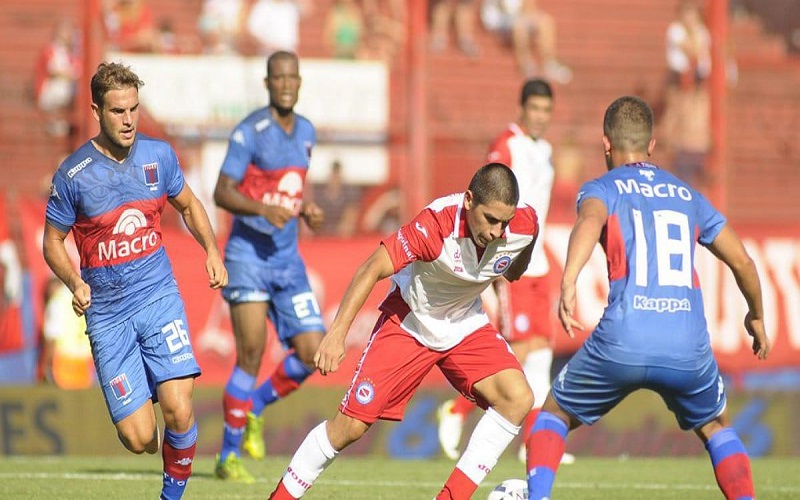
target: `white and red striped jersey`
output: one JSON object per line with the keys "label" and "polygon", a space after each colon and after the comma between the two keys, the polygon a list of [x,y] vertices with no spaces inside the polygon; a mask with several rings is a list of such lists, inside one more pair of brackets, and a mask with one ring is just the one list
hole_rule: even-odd
{"label": "white and red striped jersey", "polygon": [[[520,204],[527,204],[534,207],[539,217],[540,234],[544,233],[545,223],[547,216],[554,179],[554,170],[552,162],[552,145],[543,138],[535,139],[528,134],[517,123],[512,123],[491,143],[487,157],[488,161],[504,163],[512,169],[518,182],[520,194]],[[524,275],[532,277],[545,276],[549,270],[542,237],[534,250],[530,263]]]}
{"label": "white and red striped jersey", "polygon": [[396,318],[401,327],[425,346],[438,351],[450,349],[471,333],[490,321],[483,309],[480,294],[497,278],[502,275],[512,262],[537,236],[539,229],[536,211],[528,205],[520,205],[501,238],[496,239],[484,249],[476,247],[467,223],[464,205],[464,193],[437,198],[412,220],[382,242],[389,254],[395,269],[392,288],[380,307],[383,312]]}

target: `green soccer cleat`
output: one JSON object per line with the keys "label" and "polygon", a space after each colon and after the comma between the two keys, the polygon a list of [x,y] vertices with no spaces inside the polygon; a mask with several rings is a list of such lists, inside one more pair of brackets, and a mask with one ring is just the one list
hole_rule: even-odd
{"label": "green soccer cleat", "polygon": [[225,460],[221,460],[220,455],[216,455],[216,460],[214,476],[219,479],[247,484],[251,484],[255,483],[255,479],[244,467],[240,459],[233,453],[229,453]]}
{"label": "green soccer cleat", "polygon": [[262,460],[265,456],[265,447],[263,435],[264,419],[264,415],[257,416],[251,412],[247,412],[246,417],[246,426],[243,437],[242,447],[254,460]]}

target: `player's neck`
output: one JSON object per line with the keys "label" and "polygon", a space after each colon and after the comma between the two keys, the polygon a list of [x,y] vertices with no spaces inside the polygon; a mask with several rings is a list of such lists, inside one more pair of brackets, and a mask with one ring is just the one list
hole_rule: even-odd
{"label": "player's neck", "polygon": [[91,141],[94,147],[103,155],[121,164],[129,155],[131,148],[129,147],[125,148],[121,148],[115,145],[101,134],[94,137]]}
{"label": "player's neck", "polygon": [[641,163],[649,163],[649,155],[640,153],[631,153],[627,152],[617,153],[612,152],[612,163],[614,166],[614,168],[619,167],[630,164]]}
{"label": "player's neck", "polygon": [[291,133],[294,127],[295,121],[295,114],[292,109],[286,109],[280,108],[272,104],[270,107],[271,114],[273,118],[286,133]]}

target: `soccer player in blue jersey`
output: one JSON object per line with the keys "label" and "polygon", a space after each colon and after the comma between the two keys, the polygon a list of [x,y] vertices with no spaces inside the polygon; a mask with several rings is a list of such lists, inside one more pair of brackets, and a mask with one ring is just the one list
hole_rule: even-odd
{"label": "soccer player in blue jersey", "polygon": [[[161,214],[168,201],[182,216],[190,232],[206,252],[205,268],[212,289],[227,285],[227,274],[205,209],[185,181],[175,153],[167,143],[136,133],[139,115],[139,89],[144,83],[129,68],[117,63],[100,63],[91,81],[92,112],[100,127],[100,133],[64,160],[54,176],[47,207],[43,246],[44,257],[52,270],[71,290],[74,313],[85,316],[99,383],[122,445],[135,454],[158,452],[160,439],[153,403],[159,402],[166,427],[162,451],[164,470],[161,499],[181,499],[191,472],[197,434],[191,399],[195,377],[200,374],[191,345],[185,309],[162,241]],[[75,272],[63,242],[71,230],[80,255],[80,272]]]}
{"label": "soccer player in blue jersey", "polygon": [[[229,306],[237,351],[235,367],[225,387],[223,401],[224,418],[223,441],[215,468],[215,476],[221,479],[250,483],[254,481],[240,461],[240,445],[255,459],[262,459],[265,453],[262,430],[264,408],[295,390],[313,371],[313,357],[324,334],[324,327],[319,306],[310,286],[304,263],[298,251],[299,218],[303,219],[313,231],[322,225],[324,213],[316,204],[303,200],[303,190],[312,149],[316,141],[316,131],[308,119],[293,112],[301,83],[298,58],[294,53],[281,51],[268,57],[265,82],[270,98],[269,105],[253,112],[236,127],[231,135],[214,194],[216,204],[235,215],[225,253],[225,261],[231,280],[222,293]],[[266,317],[272,322],[283,345],[292,349],[269,378],[257,388],[256,383],[266,343]]]}
{"label": "soccer player in blue jersey", "polygon": [[682,429],[695,431],[709,453],[719,487],[727,499],[751,499],[755,496],[750,463],[745,449],[727,415],[725,389],[711,349],[699,283],[694,267],[696,243],[703,245],[730,268],[749,309],[743,323],[752,340],[752,352],[760,359],[766,359],[771,345],[765,333],[760,282],[756,267],[739,239],[723,217],[698,191],[647,161],[654,147],[652,110],[638,97],[624,96],[613,102],[605,112],[603,141],[608,173],[582,186],[577,200],[578,218],[571,234],[561,286],[559,317],[567,333],[582,326],[574,319],[577,277],[599,240],[607,256],[610,287],[607,307],[595,330],[559,374],[527,441],[527,466],[530,499],[549,498],[568,432],[582,425],[591,425],[636,389],[650,389],[660,394]]}

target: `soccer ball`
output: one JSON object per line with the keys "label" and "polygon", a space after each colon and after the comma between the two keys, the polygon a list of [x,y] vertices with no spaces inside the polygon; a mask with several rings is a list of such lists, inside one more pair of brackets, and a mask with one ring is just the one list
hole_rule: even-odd
{"label": "soccer ball", "polygon": [[527,482],[521,479],[507,479],[496,486],[488,495],[487,500],[525,500],[529,499]]}

